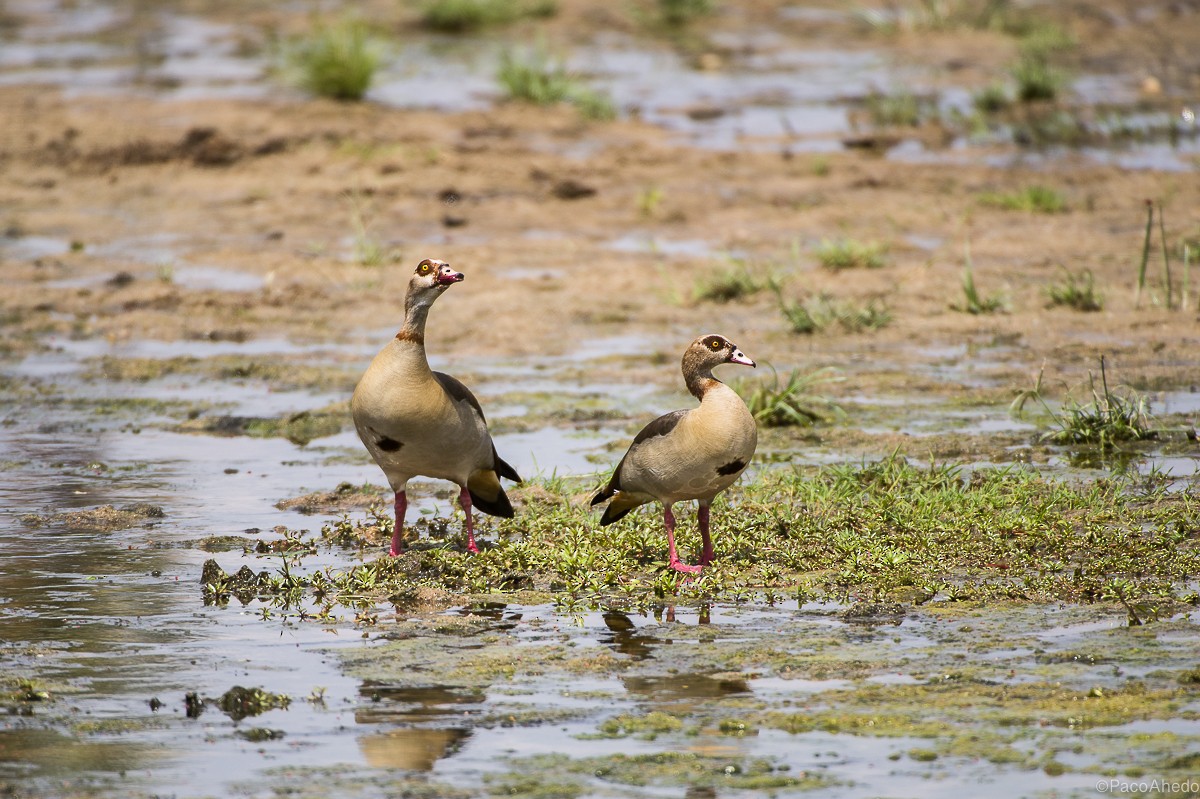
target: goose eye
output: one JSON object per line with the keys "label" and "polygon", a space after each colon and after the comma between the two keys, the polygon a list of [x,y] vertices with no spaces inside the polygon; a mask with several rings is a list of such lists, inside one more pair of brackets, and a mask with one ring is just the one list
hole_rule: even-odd
{"label": "goose eye", "polygon": [[722,346],[722,342],[718,339],[713,338],[710,342],[710,348],[715,351],[720,350]]}
{"label": "goose eye", "polygon": [[426,275],[430,273],[431,269],[431,265],[427,263],[422,263],[418,269],[418,274],[422,275]]}

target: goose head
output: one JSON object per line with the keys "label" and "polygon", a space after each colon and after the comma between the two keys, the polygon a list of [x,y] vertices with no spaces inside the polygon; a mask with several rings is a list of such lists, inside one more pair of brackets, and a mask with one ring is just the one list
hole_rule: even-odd
{"label": "goose head", "polygon": [[711,371],[711,369],[725,363],[733,363],[756,367],[756,363],[742,352],[732,341],[719,334],[709,334],[697,338],[684,353],[683,366],[685,374],[689,371],[699,374]]}
{"label": "goose head", "polygon": [[409,281],[405,304],[410,313],[413,309],[420,308],[426,309],[450,286],[465,279],[463,274],[452,269],[448,263],[437,259],[424,259],[416,267]]}

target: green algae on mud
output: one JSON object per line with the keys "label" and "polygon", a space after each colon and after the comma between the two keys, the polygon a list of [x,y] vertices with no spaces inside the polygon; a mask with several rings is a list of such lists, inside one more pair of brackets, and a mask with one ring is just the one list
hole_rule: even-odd
{"label": "green algae on mud", "polygon": [[30,528],[54,527],[75,531],[111,532],[136,526],[156,524],[167,516],[160,506],[143,503],[135,503],[119,508],[109,505],[104,505],[93,509],[62,512],[50,514],[26,514],[19,519],[23,525]]}
{"label": "green algae on mud", "polygon": [[352,391],[357,378],[356,370],[344,366],[314,363],[311,355],[289,356],[275,353],[269,356],[219,355],[209,357],[181,356],[169,358],[124,358],[105,356],[95,359],[84,373],[84,379],[129,382],[145,382],[173,375],[183,375],[219,380],[224,382],[255,381],[266,383],[275,391],[303,390],[348,393]]}

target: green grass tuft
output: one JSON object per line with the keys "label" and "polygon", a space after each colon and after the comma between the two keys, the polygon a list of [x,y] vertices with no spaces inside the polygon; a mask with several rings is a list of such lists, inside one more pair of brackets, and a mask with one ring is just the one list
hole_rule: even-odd
{"label": "green grass tuft", "polygon": [[1099,446],[1102,450],[1112,448],[1118,443],[1153,438],[1157,433],[1150,427],[1152,419],[1146,399],[1131,389],[1115,391],[1108,388],[1104,358],[1101,356],[1101,388],[1097,389],[1093,375],[1090,380],[1091,401],[1083,404],[1070,399],[1059,414],[1051,412],[1057,426],[1043,435],[1043,440],[1059,444],[1086,444]]}
{"label": "green grass tuft", "polygon": [[729,266],[720,269],[713,274],[705,275],[698,279],[693,289],[693,297],[695,301],[706,301],[720,303],[726,303],[736,301],[757,293],[766,287],[768,282],[752,274],[745,260],[731,258]]}
{"label": "green grass tuft", "polygon": [[597,120],[609,120],[615,118],[616,110],[607,96],[588,87],[577,77],[571,74],[561,62],[553,62],[542,47],[533,49],[523,60],[509,50],[502,54],[497,79],[506,91],[509,98],[539,105],[553,105],[559,103],[568,103],[577,107],[585,118]]}
{"label": "green grass tuft", "polygon": [[853,268],[880,268],[885,265],[886,245],[876,242],[863,242],[843,237],[836,239],[824,239],[815,249],[818,260],[823,267],[836,271]]}
{"label": "green grass tuft", "polygon": [[796,369],[790,373],[786,381],[781,384],[779,374],[772,368],[772,377],[769,382],[763,379],[734,381],[732,386],[744,399],[757,422],[768,427],[811,426],[825,422],[829,417],[841,415],[844,411],[827,397],[814,393],[818,386],[840,380],[829,368],[804,373]]}
{"label": "green grass tuft", "polygon": [[1062,29],[1050,24],[1043,24],[1032,29],[1022,37],[1019,46],[1020,53],[1017,63],[1011,68],[1011,74],[1016,83],[1016,98],[1022,102],[1052,101],[1059,95],[1068,83],[1068,75],[1055,65],[1055,61],[1075,44],[1074,40]]}
{"label": "green grass tuft", "polygon": [[1074,273],[1062,268],[1062,279],[1048,286],[1046,290],[1049,307],[1064,306],[1080,311],[1093,312],[1103,310],[1103,296],[1096,292],[1094,274],[1086,268]]}
{"label": "green grass tuft", "polygon": [[968,243],[965,249],[964,260],[961,283],[964,299],[964,303],[960,305],[951,305],[954,309],[975,315],[993,313],[1004,309],[1005,303],[1003,299],[997,296],[986,296],[980,293],[974,280],[973,261]]}
{"label": "green grass tuft", "polygon": [[990,192],[982,194],[979,198],[981,204],[998,209],[1050,214],[1067,211],[1067,204],[1063,195],[1055,189],[1041,185],[1032,185],[1016,191],[1008,192]]}
{"label": "green grass tuft", "polygon": [[450,33],[465,33],[480,30],[491,26],[508,24],[526,18],[542,18],[554,16],[558,11],[556,0],[455,0],[430,0],[424,4],[421,13],[422,24],[433,30]]}
{"label": "green grass tuft", "polygon": [[882,301],[873,300],[864,305],[857,305],[847,301],[839,301],[823,293],[801,302],[793,302],[783,297],[781,288],[773,282],[770,286],[775,293],[780,310],[793,333],[810,334],[827,329],[834,325],[839,325],[847,332],[880,329],[892,321],[891,313]]}
{"label": "green grass tuft", "polygon": [[319,23],[309,35],[293,42],[285,52],[286,60],[298,76],[297,80],[303,88],[319,96],[340,100],[359,100],[364,96],[380,63],[380,46],[370,35],[365,22],[353,19],[343,19],[336,23]]}
{"label": "green grass tuft", "polygon": [[705,16],[712,14],[715,9],[714,0],[656,0],[658,18],[661,23],[670,27],[685,27]]}
{"label": "green grass tuft", "polygon": [[936,104],[929,100],[918,96],[908,91],[900,91],[892,93],[873,92],[866,97],[865,107],[872,124],[878,127],[916,127],[926,118],[936,113]]}

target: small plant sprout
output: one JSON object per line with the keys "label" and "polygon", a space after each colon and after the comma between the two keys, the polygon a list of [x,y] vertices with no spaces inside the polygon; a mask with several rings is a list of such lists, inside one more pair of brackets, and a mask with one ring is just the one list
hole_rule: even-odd
{"label": "small plant sprout", "polygon": [[380,266],[388,262],[399,260],[400,254],[386,247],[370,230],[371,224],[361,196],[356,191],[348,194],[351,204],[351,222],[354,229],[353,246],[353,257],[355,262],[363,266]]}
{"label": "small plant sprout", "polygon": [[806,373],[794,369],[782,383],[777,371],[771,366],[771,379],[748,380],[744,379],[735,381],[732,387],[743,396],[752,414],[759,423],[769,427],[810,426],[827,421],[830,416],[839,416],[843,414],[842,409],[827,397],[814,393],[819,386],[841,380],[831,368],[825,368]]}
{"label": "small plant sprout", "polygon": [[340,100],[360,100],[365,94],[381,61],[379,43],[369,35],[366,24],[359,19],[346,18],[333,23],[318,22],[309,35],[293,42],[286,52],[287,60],[298,76],[297,80],[303,88],[319,96]]}
{"label": "small plant sprout", "polygon": [[1031,400],[1036,401],[1045,406],[1045,401],[1043,395],[1043,381],[1046,363],[1043,361],[1032,388],[1019,390],[1010,405],[1009,410],[1010,414],[1019,417],[1023,412],[1025,404]]}
{"label": "small plant sprout", "polygon": [[843,237],[842,238],[822,240],[815,250],[818,260],[823,267],[836,271],[853,268],[882,268],[885,264],[886,245],[876,242],[863,242]]}
{"label": "small plant sprout", "polygon": [[656,185],[652,185],[644,188],[639,191],[636,199],[636,203],[639,213],[642,217],[649,218],[655,216],[665,198],[665,194],[662,188]]}
{"label": "small plant sprout", "polygon": [[1096,291],[1094,275],[1088,268],[1073,273],[1060,265],[1062,276],[1060,280],[1050,285],[1046,290],[1049,306],[1065,306],[1079,311],[1088,312],[1100,311],[1103,307],[1103,297]]}
{"label": "small plant sprout", "polygon": [[1165,228],[1163,208],[1160,201],[1158,208],[1158,216],[1161,248],[1163,257],[1163,281],[1165,297],[1165,303],[1168,310],[1172,308],[1173,293],[1172,280],[1170,266],[1170,259]]}
{"label": "small plant sprout", "polygon": [[998,297],[986,297],[981,295],[975,284],[972,260],[969,240],[964,247],[964,263],[961,281],[965,301],[963,305],[952,306],[957,310],[976,315],[991,313],[1001,310],[1004,306],[1004,301]]}
{"label": "small plant sprout", "polygon": [[1153,226],[1153,216],[1154,208],[1152,200],[1146,200],[1145,205],[1147,213],[1143,244],[1135,293],[1135,308],[1140,308],[1141,298],[1145,288],[1147,268],[1149,259]]}
{"label": "small plant sprout", "polygon": [[[1168,310],[1178,309],[1185,311],[1189,303],[1191,256],[1191,243],[1186,240],[1180,244],[1178,251],[1183,259],[1183,276],[1179,291],[1178,303],[1176,300],[1176,291],[1171,270],[1171,250],[1166,233],[1163,208],[1160,202],[1158,206],[1158,226],[1162,258],[1162,304]],[[1140,308],[1142,298],[1146,288],[1148,267],[1150,258],[1155,212],[1155,203],[1147,198],[1145,205],[1147,216],[1138,270],[1134,301],[1135,308]]]}

